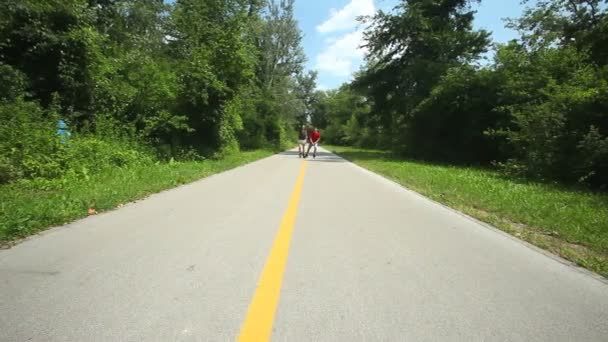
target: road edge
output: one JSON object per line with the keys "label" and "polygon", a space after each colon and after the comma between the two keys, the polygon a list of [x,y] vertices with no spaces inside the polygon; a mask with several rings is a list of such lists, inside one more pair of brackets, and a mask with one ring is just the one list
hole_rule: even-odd
{"label": "road edge", "polygon": [[248,163],[242,164],[232,168],[197,179],[187,183],[177,185],[173,187],[165,189],[125,203],[119,207],[105,210],[93,216],[82,217],[66,223],[66,224],[50,226],[47,228],[23,238],[6,242],[0,245],[0,252],[11,249],[21,244],[29,241],[57,231],[63,229],[67,229],[74,225],[91,218],[106,215],[131,206],[135,204],[152,198],[168,192],[175,191],[180,188],[195,184],[195,183],[204,181],[213,177],[232,172],[244,167],[254,164],[279,155],[279,153],[275,153],[266,157],[255,160]]}
{"label": "road edge", "polygon": [[581,266],[560,256],[524,240],[518,238],[486,222],[480,220],[465,213],[439,202],[411,189],[404,185],[383,176],[359,165],[341,156],[336,151],[324,150],[340,158],[353,167],[357,168],[362,172],[377,178],[401,189],[422,199],[444,208],[479,225],[491,230],[511,240],[521,244],[530,249],[573,269],[578,272],[591,277],[607,285],[608,285],[608,279],[599,274]]}

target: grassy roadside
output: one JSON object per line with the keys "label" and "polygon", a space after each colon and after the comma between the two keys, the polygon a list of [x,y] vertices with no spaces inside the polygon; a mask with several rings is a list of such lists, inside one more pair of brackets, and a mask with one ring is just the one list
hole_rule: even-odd
{"label": "grassy roadside", "polygon": [[0,186],[0,245],[9,245],[11,241],[31,235],[51,226],[62,224],[87,216],[88,208],[102,211],[114,208],[124,203],[145,197],[153,193],[183,184],[248,163],[272,154],[274,152],[259,150],[248,152],[242,152],[230,155],[220,160],[207,160],[200,162],[186,162],[162,163],[109,169],[85,179],[72,180],[66,179],[29,181]]}
{"label": "grassy roadside", "polygon": [[608,277],[608,195],[569,190],[543,184],[521,182],[504,178],[496,172],[471,168],[435,165],[395,158],[386,152],[357,148],[325,146],[343,157],[359,165],[382,175],[426,196],[495,226],[528,242],[557,254],[586,268]]}

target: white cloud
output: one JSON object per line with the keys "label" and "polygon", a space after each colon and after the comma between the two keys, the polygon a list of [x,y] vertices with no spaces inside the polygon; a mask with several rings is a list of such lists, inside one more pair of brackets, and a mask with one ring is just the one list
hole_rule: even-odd
{"label": "white cloud", "polygon": [[345,35],[337,39],[332,43],[325,47],[323,51],[316,56],[316,67],[319,71],[328,73],[334,76],[341,77],[349,76],[355,69],[362,60],[367,50],[360,46],[364,43],[363,36],[363,30],[361,29]]}
{"label": "white cloud", "polygon": [[330,89],[329,87],[324,84],[320,83],[317,83],[316,88],[316,90],[325,91]]}
{"label": "white cloud", "polygon": [[375,14],[374,0],[350,0],[352,1],[340,10],[332,9],[330,11],[330,18],[316,27],[317,31],[323,34],[339,31],[349,30],[355,28],[358,23],[356,19],[359,16]]}
{"label": "white cloud", "polygon": [[[315,68],[320,72],[325,73],[335,78],[347,78],[359,67],[367,51],[362,46],[364,42],[363,36],[364,28],[358,25],[357,17],[364,15],[373,15],[376,11],[374,0],[351,0],[348,4],[339,10],[331,9],[329,19],[317,26],[317,30],[322,36],[326,35],[323,39],[324,43],[324,47],[320,53],[316,56],[316,63]],[[328,35],[330,33],[335,33],[332,35]]]}
{"label": "white cloud", "polygon": [[332,36],[333,37],[328,37],[324,39],[324,43],[328,45],[335,43],[338,39],[340,37],[336,37]]}

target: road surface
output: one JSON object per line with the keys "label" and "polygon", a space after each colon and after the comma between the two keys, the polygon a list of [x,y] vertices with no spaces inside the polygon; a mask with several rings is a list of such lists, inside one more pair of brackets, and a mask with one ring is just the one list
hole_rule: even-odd
{"label": "road surface", "polygon": [[0,341],[235,341],[256,341],[270,339],[274,341],[608,341],[608,286],[605,281],[431,201],[326,152],[303,162],[293,150],[150,197],[119,209],[48,231],[0,253]]}

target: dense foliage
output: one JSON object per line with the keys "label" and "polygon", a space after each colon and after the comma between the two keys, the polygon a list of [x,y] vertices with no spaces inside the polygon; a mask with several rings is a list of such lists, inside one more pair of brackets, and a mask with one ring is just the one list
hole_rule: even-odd
{"label": "dense foliage", "polygon": [[[407,156],[437,161],[496,166],[513,175],[571,183],[581,183],[597,188],[608,188],[608,0],[539,0],[529,3],[523,16],[506,24],[520,32],[520,39],[493,46],[488,31],[473,29],[474,8],[481,0],[401,0],[392,12],[379,12],[366,20],[367,62],[351,83],[327,92],[315,91],[316,73],[304,71],[305,56],[301,46],[301,34],[293,13],[293,0],[122,0],[0,0],[0,183],[26,178],[55,178],[66,174],[85,175],[100,168],[152,162],[156,159],[191,159],[223,155],[242,148],[283,147],[293,140],[294,128],[308,119],[323,129],[324,142],[386,148]],[[481,56],[494,49],[494,60],[480,64]],[[57,134],[59,122],[66,123],[66,134]]]}
{"label": "dense foliage", "polygon": [[413,157],[438,161],[497,166],[509,174],[568,183],[582,183],[593,187],[607,189],[608,182],[608,0],[542,0],[529,3],[523,17],[511,20],[507,25],[520,31],[521,38],[502,45],[495,45],[494,60],[488,63],[479,63],[481,55],[492,47],[488,32],[473,29],[474,7],[479,1],[455,0],[403,0],[391,13],[379,12],[367,21],[367,64],[351,84],[345,85],[340,90],[317,95],[321,102],[315,105],[317,123],[326,127],[331,142],[385,148]]}
{"label": "dense foliage", "polygon": [[310,109],[316,74],[302,71],[305,58],[301,46],[301,33],[293,16],[293,0],[179,0],[172,2],[157,0],[0,0],[0,183],[32,178],[54,178],[69,174],[85,176],[102,168],[152,162],[156,159],[217,157],[241,148],[280,147],[293,140],[294,128],[303,122]]}

